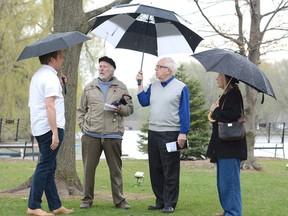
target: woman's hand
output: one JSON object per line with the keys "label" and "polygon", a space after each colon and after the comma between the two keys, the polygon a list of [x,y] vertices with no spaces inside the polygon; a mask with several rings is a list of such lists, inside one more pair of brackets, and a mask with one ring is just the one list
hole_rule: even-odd
{"label": "woman's hand", "polygon": [[211,105],[210,110],[212,112],[214,112],[215,108],[219,107],[219,101],[217,100],[216,102]]}

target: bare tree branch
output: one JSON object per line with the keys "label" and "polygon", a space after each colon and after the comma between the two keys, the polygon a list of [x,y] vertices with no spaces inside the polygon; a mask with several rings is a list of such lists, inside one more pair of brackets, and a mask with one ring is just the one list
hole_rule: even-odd
{"label": "bare tree branch", "polygon": [[194,0],[194,1],[196,4],[201,14],[205,19],[218,35],[219,35],[236,43],[237,44],[239,43],[237,39],[234,38],[229,36],[226,34],[222,32],[218,29],[216,27],[204,13],[202,8],[200,6],[198,2],[198,0]]}
{"label": "bare tree branch", "polygon": [[235,0],[235,9],[237,14],[239,26],[238,24],[238,40],[237,38],[238,43],[237,43],[240,50],[240,54],[243,55],[245,55],[244,39],[243,26],[243,15],[240,9],[239,2],[239,0]]}
{"label": "bare tree branch", "polygon": [[261,20],[264,17],[271,15],[266,24],[262,32],[262,34],[264,34],[268,28],[276,14],[280,12],[288,9],[288,1],[281,0],[281,3],[279,3],[278,7],[273,11],[267,13],[263,15],[262,14]]}
{"label": "bare tree branch", "polygon": [[91,29],[97,18],[95,17],[97,16],[108,10],[112,7],[121,4],[127,4],[131,2],[133,0],[116,0],[111,3],[102,7],[98,8],[94,10],[92,10],[86,13],[85,14],[86,19],[89,20],[88,23],[88,24],[90,28]]}
{"label": "bare tree branch", "polygon": [[274,10],[269,12],[262,15],[262,18],[269,16],[272,14],[274,14],[276,11],[276,13],[280,11],[284,11],[288,9],[288,2],[287,2],[283,0],[278,4],[278,7]]}

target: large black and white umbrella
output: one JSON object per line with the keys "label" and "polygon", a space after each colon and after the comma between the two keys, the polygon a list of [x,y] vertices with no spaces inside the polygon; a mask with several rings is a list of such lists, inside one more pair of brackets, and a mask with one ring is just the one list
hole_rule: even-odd
{"label": "large black and white umbrella", "polygon": [[172,11],[141,4],[122,4],[124,5],[119,5],[98,16],[91,32],[97,35],[109,42],[116,48],[123,48],[143,52],[142,57],[141,68],[142,70],[144,52],[146,53],[158,56],[175,53],[193,53],[198,45],[203,39],[192,30],[192,24],[177,14]]}
{"label": "large black and white umbrella", "polygon": [[70,48],[73,46],[91,39],[91,38],[80,32],[76,31],[71,31],[73,32],[67,32],[55,33],[48,35],[45,37],[33,43],[26,46],[21,53],[17,60],[17,61],[40,56],[56,51],[68,48]]}
{"label": "large black and white umbrella", "polygon": [[252,62],[240,54],[225,50],[216,48],[191,55],[195,58],[203,65],[207,72],[215,72],[222,73],[229,76],[237,79],[253,88],[259,92],[264,93],[271,96],[271,97],[276,98],[274,92],[270,83],[268,79],[262,70]]}

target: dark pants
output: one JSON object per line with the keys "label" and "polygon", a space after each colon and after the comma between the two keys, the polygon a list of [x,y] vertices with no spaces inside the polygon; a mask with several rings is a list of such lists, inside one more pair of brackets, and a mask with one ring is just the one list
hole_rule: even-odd
{"label": "dark pants", "polygon": [[168,152],[166,148],[166,143],[176,141],[180,131],[158,132],[148,130],[148,155],[149,159],[150,179],[153,191],[156,197],[156,205],[162,205],[166,207],[169,206],[174,208],[176,207],[179,195],[179,186],[180,164],[180,152]]}
{"label": "dark pants", "polygon": [[40,157],[33,176],[31,189],[30,192],[28,206],[30,209],[34,209],[41,208],[42,198],[44,190],[50,211],[60,208],[62,206],[57,190],[55,182],[56,158],[60,145],[63,140],[64,134],[64,130],[58,128],[59,144],[56,150],[51,150],[50,146],[52,142],[52,130],[43,135],[35,137],[38,143],[39,150],[40,154]]}

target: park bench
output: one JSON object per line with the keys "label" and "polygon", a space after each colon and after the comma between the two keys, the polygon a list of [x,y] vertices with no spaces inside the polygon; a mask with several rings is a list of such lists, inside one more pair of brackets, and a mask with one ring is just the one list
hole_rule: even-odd
{"label": "park bench", "polygon": [[285,122],[281,123],[274,122],[274,123],[268,122],[270,123],[263,123],[256,126],[256,133],[254,149],[257,150],[263,150],[268,149],[275,150],[274,153],[274,157],[276,157],[277,151],[278,150],[282,150],[283,154],[283,158],[285,159],[285,150],[284,145],[285,141]]}
{"label": "park bench", "polygon": [[[30,127],[24,124],[20,124],[20,118],[16,119],[9,119],[1,117],[0,120],[0,149],[6,149],[14,153],[20,153],[20,156],[23,152],[23,159],[25,158],[26,154],[26,149],[31,149],[32,151],[32,156],[34,161],[34,138],[30,131]],[[1,153],[4,154],[10,154],[7,152],[5,153]]]}

